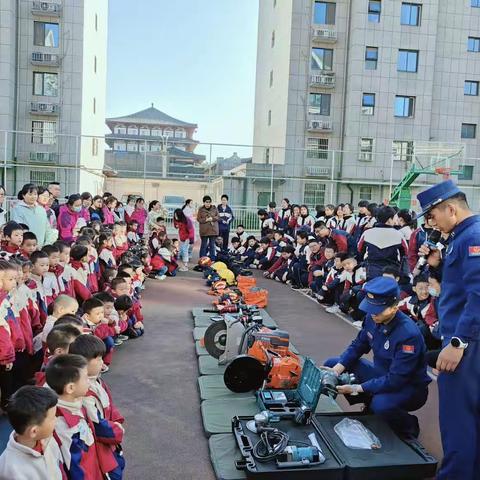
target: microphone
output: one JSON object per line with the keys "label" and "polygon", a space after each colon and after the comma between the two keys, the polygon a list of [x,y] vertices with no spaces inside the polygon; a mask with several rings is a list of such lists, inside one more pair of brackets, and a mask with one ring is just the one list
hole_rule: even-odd
{"label": "microphone", "polygon": [[[438,249],[444,246],[442,245],[438,245],[441,239],[441,231],[437,230],[432,230],[428,236],[425,242],[430,249]],[[414,270],[418,270],[421,268],[427,263],[427,259],[428,255],[420,255]]]}

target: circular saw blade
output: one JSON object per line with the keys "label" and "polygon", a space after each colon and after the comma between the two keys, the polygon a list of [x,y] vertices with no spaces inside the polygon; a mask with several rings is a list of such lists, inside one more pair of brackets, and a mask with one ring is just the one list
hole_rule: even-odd
{"label": "circular saw blade", "polygon": [[205,348],[209,354],[213,357],[217,359],[224,353],[226,348],[227,334],[227,327],[225,322],[223,319],[214,322],[209,326],[205,332],[204,337]]}
{"label": "circular saw blade", "polygon": [[260,361],[253,357],[246,355],[241,355],[228,364],[224,373],[224,382],[228,389],[235,393],[245,393],[250,391],[257,390],[261,387],[267,375],[264,365]]}

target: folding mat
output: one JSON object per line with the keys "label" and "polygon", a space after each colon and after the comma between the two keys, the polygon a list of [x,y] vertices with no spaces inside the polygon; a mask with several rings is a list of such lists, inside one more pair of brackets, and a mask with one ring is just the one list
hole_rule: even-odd
{"label": "folding mat", "polygon": [[201,401],[216,398],[246,398],[254,396],[254,392],[240,393],[240,394],[231,392],[225,385],[223,375],[206,375],[198,377],[198,383]]}
{"label": "folding mat", "polygon": [[204,346],[201,345],[200,341],[196,341],[195,343],[195,347],[196,355],[199,356],[209,355],[207,351]]}
{"label": "folding mat", "polygon": [[207,327],[213,323],[210,316],[196,316],[194,319],[194,326],[197,327]]}
{"label": "folding mat", "polygon": [[207,327],[194,327],[193,334],[193,336],[195,341],[199,340],[203,338]]}
{"label": "folding mat", "polygon": [[198,358],[199,368],[200,375],[223,375],[224,371],[225,371],[226,367],[225,365],[218,365],[218,360],[208,355],[203,355]]}
{"label": "folding mat", "polygon": [[209,441],[209,446],[211,462],[218,480],[241,480],[246,479],[245,473],[236,469],[235,464],[236,459],[241,461],[242,457],[236,443],[235,437],[231,434],[218,434],[210,436]]}
{"label": "folding mat", "polygon": [[208,438],[211,434],[229,433],[233,430],[231,422],[234,416],[253,416],[259,412],[259,408],[254,397],[242,398],[229,397],[231,398],[216,398],[208,400],[204,400],[201,405],[201,413],[205,432]]}
{"label": "folding mat", "polygon": [[[206,309],[210,309],[211,307],[197,307],[192,309],[192,316],[195,321],[195,326],[208,326],[211,322],[209,320],[211,316],[215,316],[215,313],[207,313],[202,310]],[[265,327],[279,327],[275,321],[268,313],[265,309],[260,309],[260,313],[262,316]],[[197,321],[200,323],[197,325]]]}

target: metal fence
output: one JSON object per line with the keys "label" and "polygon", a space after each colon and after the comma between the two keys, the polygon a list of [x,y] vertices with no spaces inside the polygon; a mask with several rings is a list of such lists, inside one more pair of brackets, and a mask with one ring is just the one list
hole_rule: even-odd
{"label": "metal fence", "polygon": [[[199,143],[184,137],[148,137],[137,135],[109,135],[102,137],[56,134],[53,121],[33,122],[32,131],[0,131],[0,166],[2,181],[10,195],[15,193],[26,183],[46,184],[51,181],[59,181],[65,193],[88,191],[94,194],[108,191],[124,202],[129,194],[141,196],[148,200],[159,199],[170,211],[190,197],[198,206],[204,194],[210,194],[216,203],[225,192],[230,198],[230,204],[234,205],[241,223],[254,226],[256,219],[256,210],[274,200],[279,205],[283,197],[289,198],[291,202],[313,207],[318,204],[356,203],[360,200],[381,202],[389,198],[395,187],[413,166],[429,172],[418,176],[411,188],[412,197],[427,185],[438,182],[442,177],[442,172],[434,171],[440,167],[449,167],[477,210],[480,206],[480,172],[478,158],[471,158],[461,144],[438,142],[395,142],[390,144],[359,139],[358,148],[344,151],[328,149],[328,140],[312,134],[306,138],[307,148],[284,148],[276,145],[260,146],[218,143]],[[417,208],[414,199],[411,208]]]}

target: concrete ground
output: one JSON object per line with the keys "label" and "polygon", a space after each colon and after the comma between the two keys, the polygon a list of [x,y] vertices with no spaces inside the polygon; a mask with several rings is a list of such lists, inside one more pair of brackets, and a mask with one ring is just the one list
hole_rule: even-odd
{"label": "concrete ground", "polygon": [[[116,354],[111,371],[104,377],[112,388],[114,398],[126,418],[126,439],[124,445],[127,462],[126,478],[140,478],[146,480],[190,478],[208,480],[215,478],[210,464],[207,441],[202,429],[196,380],[198,375],[192,332],[191,308],[207,304],[212,299],[206,295],[206,289],[199,273],[191,272],[163,282],[149,280],[143,301],[147,332],[143,338],[127,341]],[[257,282],[270,290],[269,312],[281,327],[289,331],[293,342],[302,354],[312,357],[319,364],[329,356],[337,355],[357,333],[354,327],[336,316],[328,314],[317,304],[286,286],[262,278]],[[429,402],[419,413],[422,430],[421,439],[427,449],[439,459],[441,455],[437,416],[438,406],[436,383],[432,383]]]}

